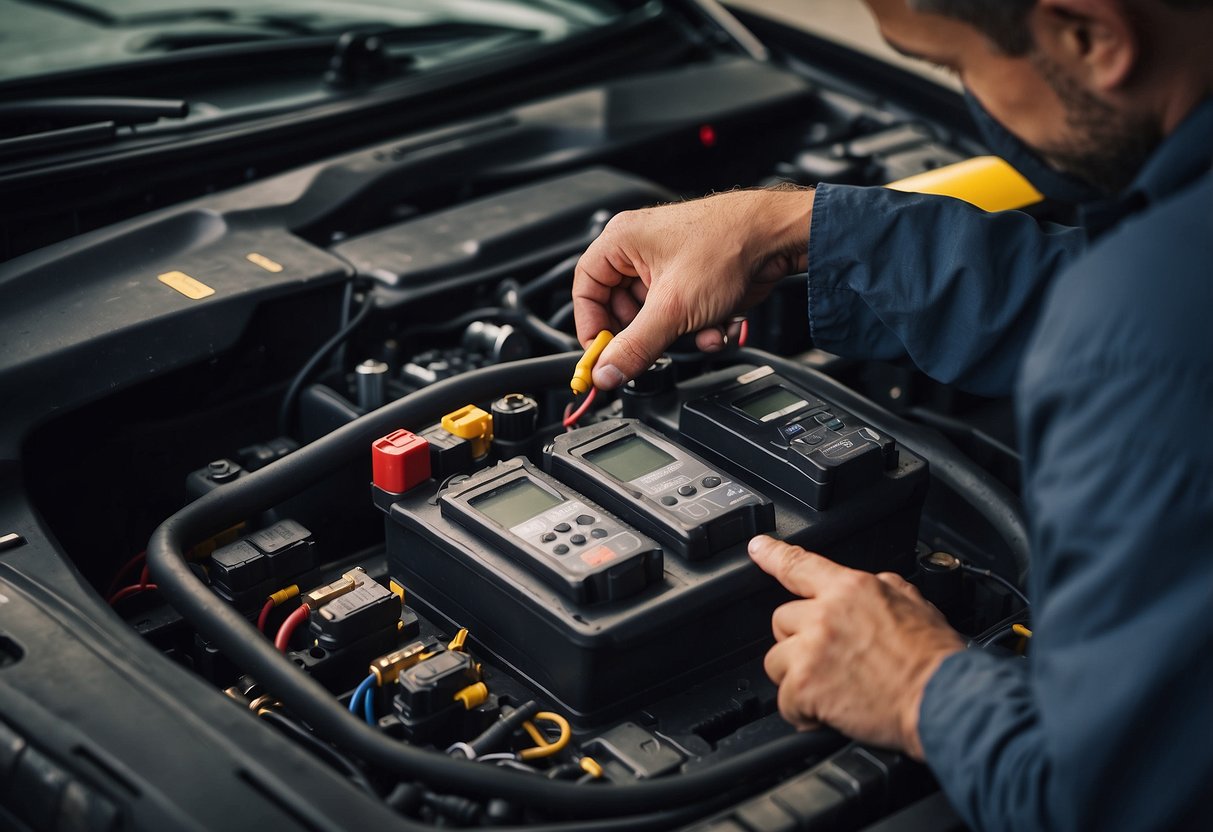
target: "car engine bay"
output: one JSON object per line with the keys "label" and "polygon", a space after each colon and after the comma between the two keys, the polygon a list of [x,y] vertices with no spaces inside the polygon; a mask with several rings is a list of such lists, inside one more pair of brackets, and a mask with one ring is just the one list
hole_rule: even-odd
{"label": "car engine bay", "polygon": [[791,597],[747,558],[747,539],[767,532],[856,568],[904,575],[973,642],[1023,653],[1029,612],[1019,588],[1027,558],[1007,403],[966,396],[900,366],[851,362],[814,350],[807,331],[805,276],[791,276],[710,356],[683,338],[639,379],[592,401],[569,394],[579,356],[568,289],[576,259],[614,214],[730,188],[833,182],[876,186],[981,154],[953,99],[941,106],[872,95],[798,59],[777,66],[734,54],[623,77],[387,140],[104,225],[0,264],[7,302],[0,351],[5,447],[0,508],[0,768],[8,777],[0,820],[35,829],[29,817],[76,817],[88,829],[524,827],[539,829],[960,829],[924,765],[824,730],[799,733],[781,719],[761,658],[771,642],[771,611]]}

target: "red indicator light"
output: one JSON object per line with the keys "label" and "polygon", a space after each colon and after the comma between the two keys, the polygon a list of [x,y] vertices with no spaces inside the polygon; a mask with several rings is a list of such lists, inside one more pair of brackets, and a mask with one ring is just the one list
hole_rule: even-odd
{"label": "red indicator light", "polygon": [[715,129],[712,125],[706,124],[699,127],[699,140],[702,145],[709,148],[714,147],[717,141],[717,134]]}

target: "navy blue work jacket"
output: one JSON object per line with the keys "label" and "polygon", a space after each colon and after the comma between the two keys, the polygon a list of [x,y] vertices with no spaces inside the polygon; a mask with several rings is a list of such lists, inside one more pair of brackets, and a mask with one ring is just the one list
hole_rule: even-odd
{"label": "navy blue work jacket", "polygon": [[[1213,175],[1213,100],[1206,100],[1158,147],[1130,188],[1110,202],[1082,206],[1082,228],[1044,227],[1022,212],[986,213],[954,199],[844,186],[821,185],[816,192],[809,243],[809,319],[815,345],[845,356],[909,360],[935,378],[987,395],[1014,394],[1032,548],[1029,584],[1034,632],[1028,661],[969,649],[948,658],[930,680],[921,707],[919,728],[928,763],[964,820],[980,830],[1112,830],[1213,829]],[[1040,161],[1013,159],[1006,133],[991,143],[1031,178]]]}

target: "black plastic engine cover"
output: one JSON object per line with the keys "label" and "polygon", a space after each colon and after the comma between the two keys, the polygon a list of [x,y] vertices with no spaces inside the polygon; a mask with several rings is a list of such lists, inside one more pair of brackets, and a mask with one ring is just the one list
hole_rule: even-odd
{"label": "black plastic engine cover", "polygon": [[671,200],[674,196],[656,184],[609,168],[595,167],[509,190],[357,237],[334,247],[333,251],[353,264],[361,274],[398,288],[419,286],[454,275],[462,275],[533,254],[536,250],[559,249],[588,240],[592,225],[619,211]]}

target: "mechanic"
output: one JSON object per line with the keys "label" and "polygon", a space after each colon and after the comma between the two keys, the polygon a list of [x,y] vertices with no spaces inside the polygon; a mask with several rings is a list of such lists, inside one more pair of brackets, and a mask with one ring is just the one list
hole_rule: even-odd
{"label": "mechanic", "polygon": [[1080,228],[1043,227],[1022,212],[986,213],[954,199],[848,186],[725,193],[697,201],[619,215],[581,258],[572,288],[580,341],[604,328],[619,333],[598,361],[593,382],[607,390],[645,370],[676,336],[693,332],[701,350],[721,349],[730,317],[760,302],[784,275],[808,269],[808,322],[815,346],[848,356],[885,360],[907,358],[932,377],[987,396],[1014,394],[1032,546],[1033,640],[1028,661],[973,650],[901,577],[857,572],[765,536],[750,542],[752,559],[800,597],[773,614],[774,646],[765,659],[784,718],[804,729],[825,722],[860,740],[893,747],[926,761],[966,823],[980,829],[1213,829],[1213,333],[1208,322],[1213,309],[1213,3],[1208,0],[868,0],[886,39],[894,48],[957,72],[988,142],[1047,195],[1080,204]]}

